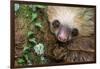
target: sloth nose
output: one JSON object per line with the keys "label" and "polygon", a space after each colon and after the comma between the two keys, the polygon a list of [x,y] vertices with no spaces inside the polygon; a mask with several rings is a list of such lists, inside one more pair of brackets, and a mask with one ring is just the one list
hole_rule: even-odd
{"label": "sloth nose", "polygon": [[58,37],[58,41],[59,40],[63,42],[66,42],[68,40],[66,38]]}
{"label": "sloth nose", "polygon": [[60,30],[57,36],[58,40],[62,42],[65,42],[69,40],[69,37],[70,29],[63,26],[60,28]]}
{"label": "sloth nose", "polygon": [[63,34],[59,34],[58,36],[58,40],[63,41],[61,42],[66,42],[67,40],[67,36],[66,35],[62,33]]}

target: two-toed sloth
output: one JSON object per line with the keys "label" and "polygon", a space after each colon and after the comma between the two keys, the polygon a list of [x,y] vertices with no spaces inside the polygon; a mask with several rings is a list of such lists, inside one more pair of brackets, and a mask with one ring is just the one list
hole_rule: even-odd
{"label": "two-toed sloth", "polygon": [[73,37],[78,35],[79,36],[91,36],[89,35],[94,34],[94,14],[95,16],[94,8],[90,8],[78,7],[72,7],[56,6],[48,6],[47,10],[48,20],[50,24],[50,29],[52,33],[54,33],[58,40],[62,42],[66,42],[72,39]]}

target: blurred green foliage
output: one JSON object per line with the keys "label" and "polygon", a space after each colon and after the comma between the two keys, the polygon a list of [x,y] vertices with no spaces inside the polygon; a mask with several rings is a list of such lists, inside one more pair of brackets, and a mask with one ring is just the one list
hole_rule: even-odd
{"label": "blurred green foliage", "polygon": [[[46,60],[43,56],[45,49],[45,48],[44,44],[40,42],[41,43],[37,42],[37,41],[35,37],[34,32],[32,30],[28,30],[27,33],[27,43],[23,50],[23,54],[22,55],[18,60],[18,64],[25,65],[25,64],[32,65],[34,63],[38,64],[42,64],[46,63]],[[40,5],[32,5],[20,4],[16,4],[14,5],[15,9],[15,14],[16,16],[20,16],[20,15],[28,19],[30,19],[30,23],[34,25],[36,28],[41,29],[43,28],[43,24],[42,26],[43,21],[41,20],[39,16],[42,14],[40,13],[41,11],[42,10],[46,8],[46,6]],[[33,56],[33,51],[35,53]]]}

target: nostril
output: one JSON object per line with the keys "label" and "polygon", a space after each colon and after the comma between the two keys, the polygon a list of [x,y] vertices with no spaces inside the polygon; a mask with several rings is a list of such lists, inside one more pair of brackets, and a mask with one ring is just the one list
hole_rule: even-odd
{"label": "nostril", "polygon": [[63,40],[62,39],[59,35],[58,38],[59,40]]}

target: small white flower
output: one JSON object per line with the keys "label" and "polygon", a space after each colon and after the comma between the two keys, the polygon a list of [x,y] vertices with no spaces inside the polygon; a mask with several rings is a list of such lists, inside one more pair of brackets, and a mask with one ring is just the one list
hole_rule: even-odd
{"label": "small white flower", "polygon": [[44,45],[40,43],[34,46],[34,48],[35,52],[39,55],[45,54],[44,53]]}

